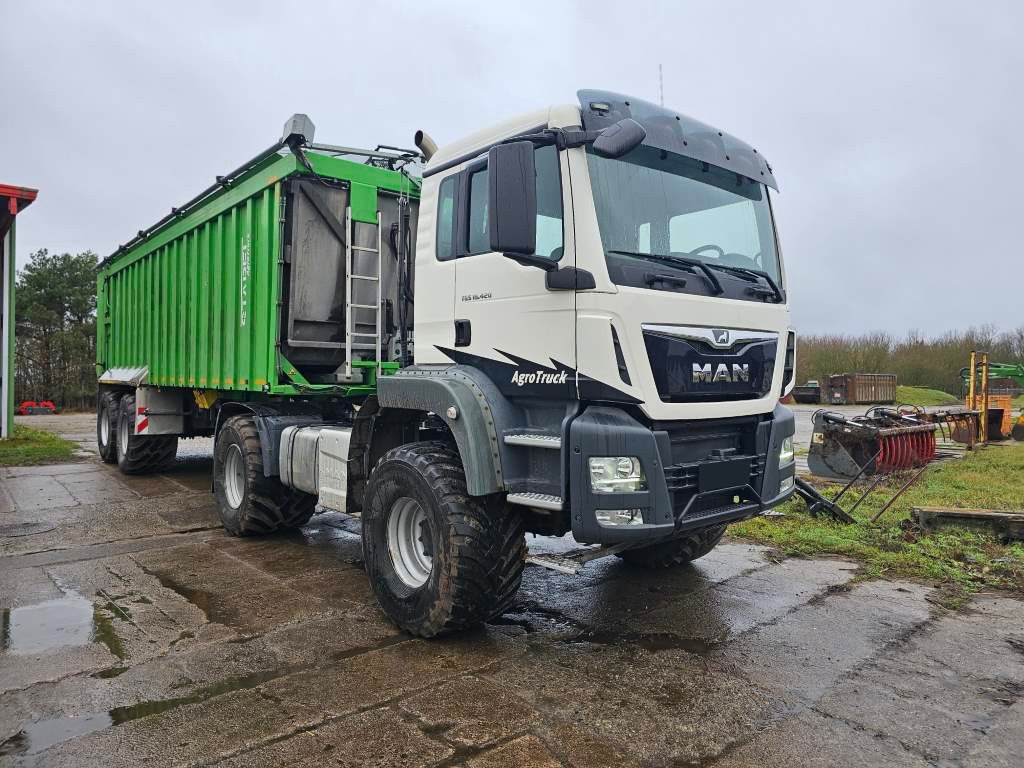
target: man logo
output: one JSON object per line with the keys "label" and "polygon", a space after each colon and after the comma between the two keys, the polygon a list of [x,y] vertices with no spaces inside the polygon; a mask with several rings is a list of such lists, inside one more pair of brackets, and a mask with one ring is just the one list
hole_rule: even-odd
{"label": "man logo", "polygon": [[728,365],[721,363],[713,370],[711,363],[702,366],[697,363],[692,363],[692,383],[696,384],[733,383],[750,382],[749,364],[732,364],[731,371]]}
{"label": "man logo", "polygon": [[724,346],[729,344],[730,335],[728,329],[712,329],[712,333],[714,338],[715,344],[720,346]]}

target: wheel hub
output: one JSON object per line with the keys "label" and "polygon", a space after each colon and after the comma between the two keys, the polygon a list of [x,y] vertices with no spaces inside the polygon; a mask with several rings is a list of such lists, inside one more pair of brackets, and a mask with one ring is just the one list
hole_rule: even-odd
{"label": "wheel hub", "polygon": [[389,551],[395,571],[403,583],[410,587],[417,588],[425,584],[429,577],[432,569],[433,543],[425,512],[417,501],[409,497],[402,497],[396,501],[389,514],[387,524],[387,535]]}
{"label": "wheel hub", "polygon": [[105,407],[101,408],[100,421],[100,436],[103,446],[109,445],[110,439],[109,409]]}
{"label": "wheel hub", "polygon": [[224,464],[224,486],[226,499],[232,510],[240,507],[244,498],[245,486],[245,466],[240,447],[233,443],[228,449]]}

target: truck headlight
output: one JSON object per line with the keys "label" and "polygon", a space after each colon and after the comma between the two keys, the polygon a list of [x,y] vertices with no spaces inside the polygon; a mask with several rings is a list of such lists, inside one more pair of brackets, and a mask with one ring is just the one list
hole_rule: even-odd
{"label": "truck headlight", "polygon": [[787,465],[794,460],[795,454],[792,437],[787,437],[783,439],[779,452],[779,466],[782,467]]}
{"label": "truck headlight", "polygon": [[786,493],[793,489],[795,483],[795,479],[793,476],[789,476],[781,481],[780,486],[780,493]]}
{"label": "truck headlight", "polygon": [[643,491],[647,489],[647,483],[638,457],[589,457],[589,466],[591,489],[594,493],[611,493]]}
{"label": "truck headlight", "polygon": [[596,510],[596,519],[600,524],[610,526],[624,526],[639,525],[643,524],[642,510],[638,509],[625,509],[621,510]]}

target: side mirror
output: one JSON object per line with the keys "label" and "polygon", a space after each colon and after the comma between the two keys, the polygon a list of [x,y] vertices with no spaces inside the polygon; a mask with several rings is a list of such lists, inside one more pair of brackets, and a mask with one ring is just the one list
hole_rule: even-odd
{"label": "side mirror", "polygon": [[646,130],[636,121],[630,118],[625,118],[603,129],[594,141],[593,146],[595,152],[603,157],[614,158],[621,157],[641,144],[646,137]]}
{"label": "side mirror", "polygon": [[534,145],[527,140],[493,146],[488,153],[488,225],[491,249],[513,257],[517,255],[527,256],[536,253],[536,223],[537,211]]}

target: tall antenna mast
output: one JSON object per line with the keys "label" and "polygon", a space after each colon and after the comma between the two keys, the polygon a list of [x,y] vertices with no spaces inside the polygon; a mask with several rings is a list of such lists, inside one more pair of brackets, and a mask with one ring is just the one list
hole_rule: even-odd
{"label": "tall antenna mast", "polygon": [[659,88],[659,94],[660,106],[664,106],[663,76],[662,64],[660,62],[658,66]]}

